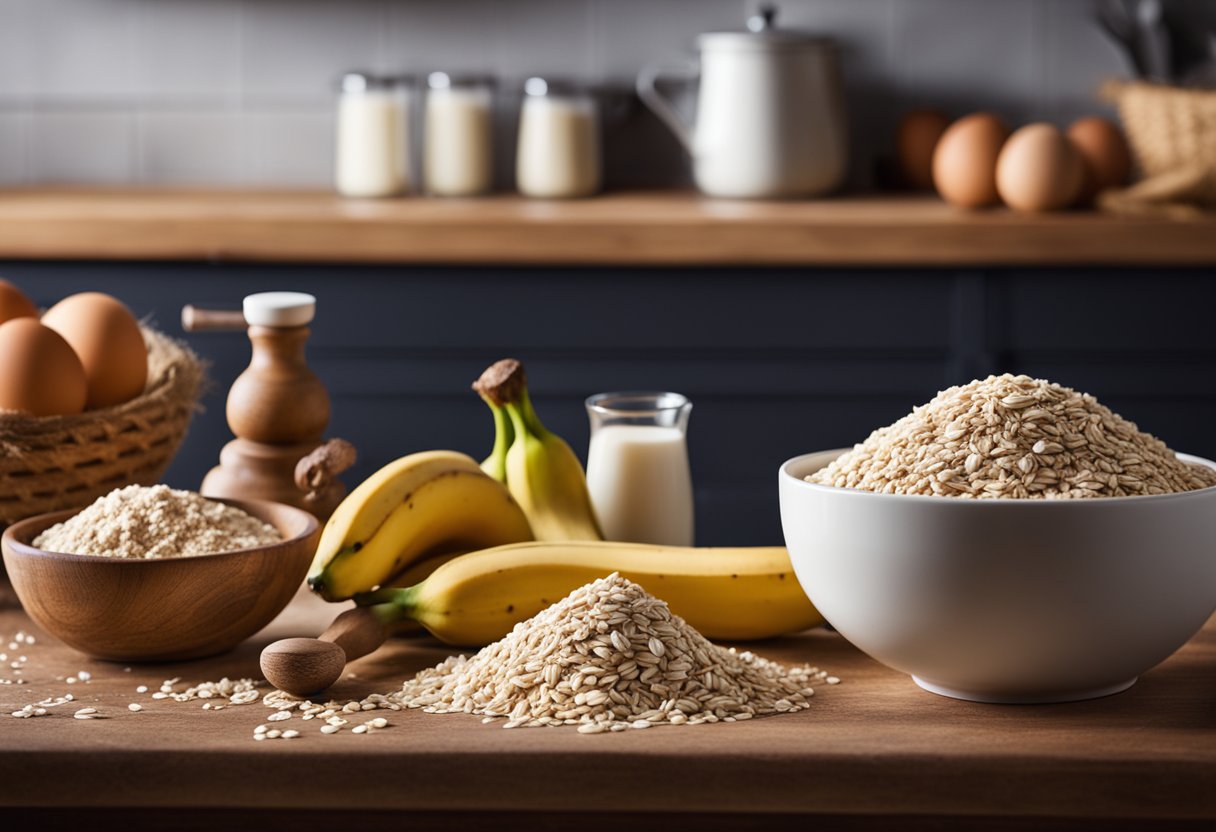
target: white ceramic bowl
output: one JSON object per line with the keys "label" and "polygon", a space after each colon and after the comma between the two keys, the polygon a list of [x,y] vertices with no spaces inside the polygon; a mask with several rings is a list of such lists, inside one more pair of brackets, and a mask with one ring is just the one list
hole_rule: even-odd
{"label": "white ceramic bowl", "polygon": [[[843,451],[830,450],[791,459],[779,471],[780,508],[785,538],[798,579],[814,605],[845,638],[883,664],[910,674],[922,688],[947,696],[985,702],[1030,703],[1086,699],[1120,692],[1190,639],[1216,609],[1216,488],[1158,496],[1040,501],[889,495],[808,483],[803,478],[826,465]],[[1180,459],[1216,468],[1216,463],[1180,454]]]}

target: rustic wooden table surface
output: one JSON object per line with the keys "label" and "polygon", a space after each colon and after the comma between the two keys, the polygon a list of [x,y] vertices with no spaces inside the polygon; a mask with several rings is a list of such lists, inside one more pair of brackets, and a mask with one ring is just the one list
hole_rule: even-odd
{"label": "rustic wooden table surface", "polygon": [[[378,711],[391,725],[373,734],[320,734],[320,720],[274,722],[303,732],[298,739],[254,742],[253,731],[271,712],[261,703],[204,711],[203,703],[150,699],[166,678],[181,677],[176,689],[224,677],[256,676],[259,648],[278,637],[319,633],[334,609],[314,599],[300,596],[271,626],[231,654],[188,664],[126,666],[87,659],[35,628],[11,600],[0,612],[0,678],[27,680],[0,686],[0,816],[6,829],[121,825],[125,828],[332,828],[335,823],[405,822],[411,830],[471,828],[491,819],[496,828],[581,829],[645,827],[661,817],[663,829],[806,828],[811,815],[820,829],[1104,828],[1117,829],[1213,828],[1216,818],[1216,620],[1172,658],[1147,674],[1127,693],[1096,701],[1052,706],[991,706],[938,698],[859,653],[835,633],[820,630],[763,644],[759,651],[776,659],[814,663],[844,680],[821,688],[807,712],[740,723],[583,736],[569,729],[504,729],[473,716]],[[444,648],[424,639],[399,639],[349,668],[357,675],[332,690],[337,699],[393,690],[403,677],[446,656]],[[68,693],[76,700],[33,719],[14,719],[8,714],[28,703]],[[36,644],[10,645],[18,631],[34,634]],[[99,719],[73,719],[80,707],[97,708]],[[84,670],[90,681],[66,683]],[[19,674],[9,664],[26,657]]]}

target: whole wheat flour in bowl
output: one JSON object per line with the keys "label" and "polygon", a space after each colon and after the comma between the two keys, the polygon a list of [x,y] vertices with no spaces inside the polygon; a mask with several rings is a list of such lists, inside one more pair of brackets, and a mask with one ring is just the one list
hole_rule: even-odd
{"label": "whole wheat flour in bowl", "polygon": [[112,491],[72,517],[45,530],[31,544],[37,548],[58,553],[122,558],[147,559],[195,556],[253,548],[279,542],[283,538],[274,527],[237,508],[205,498],[195,493],[158,485],[149,487],[134,485]]}
{"label": "whole wheat flour in bowl", "polygon": [[1041,379],[1005,374],[950,388],[891,425],[875,430],[867,439],[806,478],[807,482],[888,494],[948,496],[981,499],[1001,498],[1036,499],[1124,497],[1185,492],[1216,486],[1216,470],[1182,461],[1166,444],[1102,405],[1092,396]]}

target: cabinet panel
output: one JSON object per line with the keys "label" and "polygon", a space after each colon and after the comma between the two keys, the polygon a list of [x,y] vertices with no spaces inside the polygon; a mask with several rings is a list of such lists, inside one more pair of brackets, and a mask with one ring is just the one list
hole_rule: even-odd
{"label": "cabinet panel", "polygon": [[[357,442],[361,461],[346,479],[352,484],[400,454],[435,447],[449,447],[481,458],[493,439],[489,413],[468,386],[489,362],[509,354],[527,361],[536,403],[545,421],[585,457],[588,429],[582,403],[587,394],[602,390],[663,387],[683,392],[694,401],[689,441],[697,493],[699,541],[710,545],[779,541],[775,480],[777,465],[795,454],[856,443],[945,387],[989,371],[1027,372],[1087,390],[1180,449],[1216,457],[1216,327],[1206,324],[1216,300],[1214,275],[1198,272],[1096,271],[984,272],[791,270],[423,269],[376,267],[168,264],[8,263],[0,271],[46,305],[74,291],[97,289],[113,293],[173,335],[182,303],[234,305],[249,291],[296,288],[316,294],[321,302],[309,359],[335,398],[331,433]],[[249,359],[243,334],[184,335],[211,363],[212,387],[167,481],[195,488],[229,436],[223,413],[227,388]]]}
{"label": "cabinet panel", "polygon": [[237,305],[246,293],[291,288],[318,296],[320,313],[314,327],[316,348],[360,347],[429,351],[438,347],[471,351],[534,350],[773,349],[944,349],[950,333],[937,323],[953,288],[950,279],[938,273],[843,271],[809,273],[795,270],[734,270],[410,268],[342,266],[220,265],[142,263],[81,265],[9,264],[8,275],[47,304],[64,292],[107,286],[141,314],[153,313],[172,328],[182,303]]}
{"label": "cabinet panel", "polygon": [[1044,270],[1003,273],[992,278],[989,294],[989,339],[993,349],[1009,351],[1154,352],[1202,350],[1216,352],[1216,328],[1212,318],[1216,296],[1213,271],[1095,270],[1076,271]]}

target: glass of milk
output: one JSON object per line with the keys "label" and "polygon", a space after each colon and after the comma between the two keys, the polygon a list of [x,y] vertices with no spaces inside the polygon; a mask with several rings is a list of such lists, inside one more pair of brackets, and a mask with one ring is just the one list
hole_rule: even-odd
{"label": "glass of milk", "polygon": [[335,158],[335,188],[341,195],[352,197],[388,197],[403,194],[410,186],[410,140],[409,117],[412,81],[407,78],[382,77],[363,72],[348,72],[340,78],[336,123]]}
{"label": "glass of milk", "polygon": [[516,164],[516,185],[520,193],[529,197],[552,199],[587,197],[595,194],[601,188],[602,168],[598,106],[590,92],[570,83],[534,77],[526,81],[524,98],[521,108]]}
{"label": "glass of milk", "polygon": [[686,397],[672,392],[624,392],[597,394],[585,400],[591,427],[587,480],[592,502],[606,540],[686,546],[694,544],[694,502],[686,438],[688,421],[692,405]]}
{"label": "glass of milk", "polygon": [[491,192],[493,183],[493,80],[482,76],[460,76],[442,72],[434,72],[429,75],[425,111],[425,138],[423,148],[425,189],[429,195],[457,197],[481,195]]}

